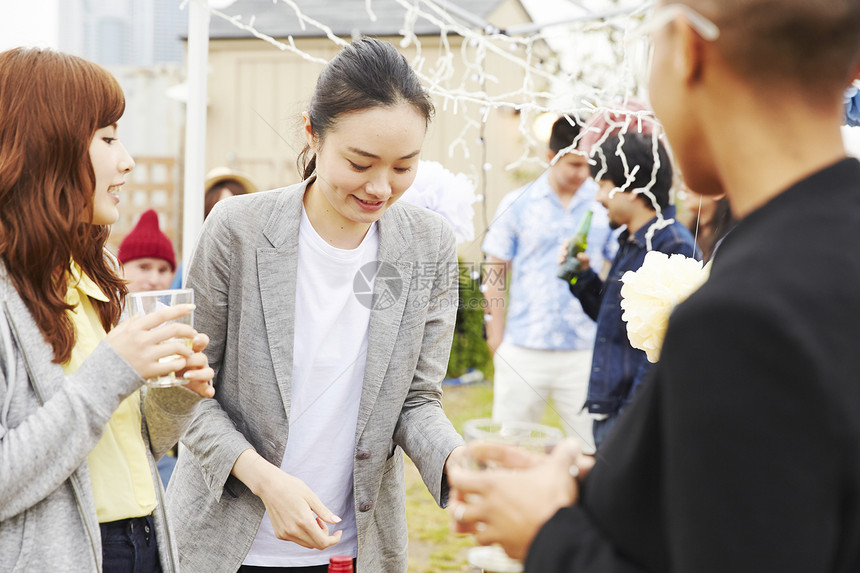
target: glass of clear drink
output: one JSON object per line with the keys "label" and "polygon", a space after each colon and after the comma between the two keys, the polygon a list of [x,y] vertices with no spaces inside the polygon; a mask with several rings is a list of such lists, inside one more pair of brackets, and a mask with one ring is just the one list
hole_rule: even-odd
{"label": "glass of clear drink", "polygon": [[[130,317],[149,314],[164,308],[181,304],[194,304],[194,294],[193,289],[185,288],[177,289],[137,292],[128,294],[126,301]],[[174,371],[166,375],[154,378],[147,379],[146,386],[163,388],[186,384],[187,380],[176,377]],[[164,324],[175,323],[183,323],[193,327],[193,312],[174,320],[165,322]],[[192,348],[192,340],[185,338],[168,340],[174,342],[178,341],[186,344],[188,348]],[[160,363],[176,359],[177,355],[171,355],[160,359]]]}
{"label": "glass of clear drink", "polygon": [[[557,428],[537,423],[509,421],[501,422],[487,418],[466,420],[463,427],[464,437],[467,444],[479,441],[487,441],[520,447],[536,455],[542,456],[548,454],[564,437],[563,432]],[[481,569],[486,573],[515,573],[523,571],[523,564],[518,560],[510,558],[500,546],[473,547],[468,553],[467,558],[471,566]],[[476,460],[468,460],[471,469],[483,471],[493,471],[495,466]]]}

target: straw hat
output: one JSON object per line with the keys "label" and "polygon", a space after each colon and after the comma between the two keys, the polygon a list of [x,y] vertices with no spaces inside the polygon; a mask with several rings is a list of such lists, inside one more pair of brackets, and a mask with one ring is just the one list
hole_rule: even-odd
{"label": "straw hat", "polygon": [[240,183],[250,193],[256,192],[258,189],[248,176],[224,166],[220,166],[212,169],[207,173],[205,183],[205,189],[208,190],[218,183],[225,180],[234,180]]}

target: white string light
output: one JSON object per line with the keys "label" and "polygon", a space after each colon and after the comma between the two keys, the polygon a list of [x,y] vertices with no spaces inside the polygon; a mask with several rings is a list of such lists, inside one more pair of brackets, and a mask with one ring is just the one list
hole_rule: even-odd
{"label": "white string light", "polygon": [[[600,145],[611,135],[619,135],[618,154],[631,125],[640,133],[644,122],[654,124],[653,114],[648,111],[630,111],[623,105],[628,99],[639,95],[640,88],[633,58],[628,58],[628,33],[648,2],[629,8],[615,8],[595,15],[579,4],[586,14],[554,24],[512,27],[507,33],[444,0],[393,0],[404,9],[400,48],[414,47],[415,55],[410,63],[429,92],[439,100],[443,110],[463,117],[463,127],[447,148],[450,157],[460,150],[465,158],[470,158],[468,142],[478,140],[482,146],[487,145],[480,134],[492,111],[506,109],[520,114],[518,129],[524,140],[522,155],[503,168],[510,171],[533,163],[545,168],[543,145],[532,133],[531,123],[540,113],[552,113],[584,126],[583,118],[595,114],[606,114],[608,127],[594,144],[589,162],[594,165],[596,155],[603,166],[598,178],[606,168]],[[586,39],[604,38],[620,34],[620,41],[606,43],[611,51],[607,60],[600,64],[592,52],[583,52],[579,69],[563,70],[546,66],[536,51],[557,38],[584,44]],[[211,13],[259,39],[311,62],[324,64],[328,61],[301,50],[290,35],[284,42],[256,30],[253,18],[245,24],[241,16],[231,16],[210,6]],[[327,25],[305,14],[294,0],[272,0],[294,12],[302,29],[315,28],[336,45],[341,47],[349,45]],[[514,90],[499,94],[488,93],[488,86],[499,85],[499,78],[487,71],[487,62],[490,55],[501,60],[505,74],[522,74],[522,83]],[[663,218],[662,211],[651,191],[660,165],[657,151],[658,133],[652,129],[654,160],[651,180],[645,187],[631,191],[647,194],[657,211],[657,223],[648,233],[648,249],[654,232],[672,222]],[[414,28],[420,20],[438,27],[440,55],[431,63]],[[572,96],[560,99],[555,92],[560,78],[567,78],[574,91]],[[634,181],[638,166],[630,170],[622,153],[627,182],[620,190],[626,190]],[[377,22],[372,0],[365,0],[364,7],[371,22]],[[451,45],[451,35],[462,37],[458,55]],[[559,152],[552,161],[573,150],[585,132],[571,146]],[[475,175],[485,181],[485,165],[476,165]],[[456,17],[465,18],[478,28],[462,24]],[[458,68],[465,71],[453,87]],[[624,118],[618,122],[611,117]]]}

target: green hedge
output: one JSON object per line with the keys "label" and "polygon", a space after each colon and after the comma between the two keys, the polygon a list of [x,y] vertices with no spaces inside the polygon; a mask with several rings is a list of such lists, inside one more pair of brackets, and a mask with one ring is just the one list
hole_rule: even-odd
{"label": "green hedge", "polygon": [[486,342],[484,328],[484,299],[480,289],[480,282],[471,278],[469,265],[460,264],[458,305],[455,329],[447,374],[451,378],[458,377],[471,368],[480,370],[488,380],[492,380],[493,372],[493,366],[488,347]]}

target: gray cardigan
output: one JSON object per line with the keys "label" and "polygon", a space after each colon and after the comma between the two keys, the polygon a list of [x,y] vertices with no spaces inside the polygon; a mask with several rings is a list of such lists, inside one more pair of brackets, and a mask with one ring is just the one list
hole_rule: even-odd
{"label": "gray cardigan", "polygon": [[[8,277],[5,267],[0,263],[0,441],[0,571],[102,571],[101,539],[90,480],[87,457],[102,435],[104,428],[121,401],[142,385],[143,381],[128,363],[103,340],[73,375],[66,377],[61,366],[52,362],[54,354]],[[154,461],[175,443],[188,422],[199,397],[183,387],[145,391],[142,403],[142,435],[148,447],[150,466],[158,502],[154,515],[163,571],[178,571],[176,544],[169,535],[163,508],[163,490]]]}
{"label": "gray cardigan", "polygon": [[[176,526],[183,569],[194,572],[234,572],[240,566],[256,534],[265,510],[262,501],[230,473],[239,453],[250,447],[276,466],[280,466],[288,438],[290,409],[299,224],[306,181],[283,189],[225,199],[217,204],[207,219],[189,270],[188,284],[196,290],[196,324],[212,338],[206,353],[215,372],[216,398],[204,400],[183,441],[190,455],[183,450],[168,491],[168,510]],[[380,267],[368,335],[367,362],[355,434],[354,491],[358,546],[358,569],[369,572],[405,572],[407,568],[407,534],[402,453],[406,453],[416,465],[433,497],[443,506],[448,498],[443,471],[447,455],[462,441],[441,409],[441,382],[447,369],[457,305],[457,264],[454,235],[443,218],[423,208],[400,202],[391,206],[378,222]]]}

